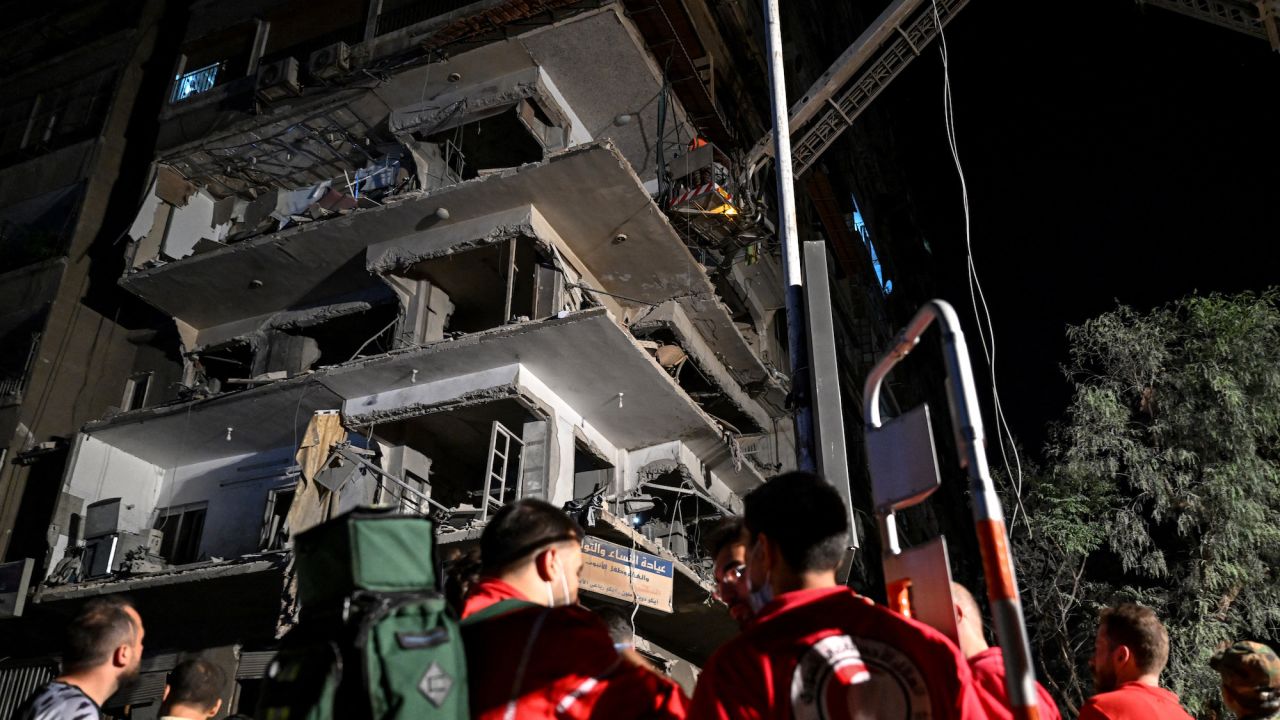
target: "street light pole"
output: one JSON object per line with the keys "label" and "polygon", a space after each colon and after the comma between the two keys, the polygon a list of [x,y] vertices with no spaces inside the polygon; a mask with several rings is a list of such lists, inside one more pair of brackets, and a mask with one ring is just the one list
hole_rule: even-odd
{"label": "street light pole", "polygon": [[803,333],[806,326],[803,290],[803,272],[796,220],[789,120],[783,64],[779,6],[779,0],[764,0],[775,162],[780,220],[779,226],[783,253],[788,349],[791,367],[791,390],[795,409],[795,424],[798,467],[802,470],[815,471],[813,435],[813,419],[810,394],[811,387],[807,347]]}

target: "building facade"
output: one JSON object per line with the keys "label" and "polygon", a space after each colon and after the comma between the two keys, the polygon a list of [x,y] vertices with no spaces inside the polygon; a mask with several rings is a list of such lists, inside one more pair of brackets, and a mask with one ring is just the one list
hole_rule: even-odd
{"label": "building facade", "polygon": [[[766,106],[758,11],[752,4],[665,0],[309,3],[275,0],[231,4],[200,0],[187,7],[171,54],[136,40],[125,62],[163,68],[148,162],[108,250],[96,244],[97,273],[148,321],[56,363],[61,379],[40,380],[48,333],[22,366],[23,389],[51,381],[59,392],[73,392],[75,364],[118,346],[125,356],[82,370],[105,400],[74,405],[59,445],[26,444],[20,452],[63,450],[45,507],[20,512],[6,500],[13,530],[9,559],[34,558],[38,583],[22,619],[5,621],[8,660],[0,664],[0,704],[53,672],[52,627],[88,596],[128,592],[149,625],[143,682],[107,703],[114,717],[155,718],[164,674],[184,653],[201,652],[229,670],[227,711],[251,708],[275,643],[294,618],[288,551],[291,535],[357,505],[389,504],[434,518],[442,561],[475,543],[493,509],[523,496],[577,509],[594,540],[654,556],[670,576],[645,602],[615,588],[589,587],[584,601],[634,628],[640,650],[690,688],[698,667],[734,627],[714,601],[702,537],[765,477],[795,467],[782,278],[771,207],[772,176],[747,176],[735,161],[762,135]],[[852,218],[827,184],[809,185],[808,237],[826,237],[844,269],[870,268]],[[836,285],[841,347],[865,363],[867,323],[883,330],[882,287],[860,288],[846,278]],[[23,282],[4,281],[0,289],[57,306],[78,257],[74,240],[66,257],[23,266]],[[13,317],[13,334],[39,326],[29,316]]]}

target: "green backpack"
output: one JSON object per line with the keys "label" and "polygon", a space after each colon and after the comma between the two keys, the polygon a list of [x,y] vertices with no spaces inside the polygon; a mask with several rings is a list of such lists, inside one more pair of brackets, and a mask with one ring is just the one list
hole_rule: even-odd
{"label": "green backpack", "polygon": [[385,720],[464,719],[468,717],[466,665],[459,629],[437,587],[433,561],[433,525],[428,519],[363,508],[340,516],[295,537],[300,622],[283,637],[280,649],[267,670],[257,713],[259,720]]}

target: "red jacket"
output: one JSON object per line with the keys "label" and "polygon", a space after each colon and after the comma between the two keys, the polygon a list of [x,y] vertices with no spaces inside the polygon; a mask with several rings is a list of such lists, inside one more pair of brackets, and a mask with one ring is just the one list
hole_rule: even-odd
{"label": "red jacket", "polygon": [[[992,647],[975,655],[968,659],[977,693],[990,720],[1013,720],[1013,714],[1010,708],[1005,680],[1006,676],[1001,647]],[[1039,716],[1041,720],[1060,720],[1060,714],[1052,698],[1042,685],[1037,682],[1037,690],[1039,705]]]}
{"label": "red jacket", "polygon": [[529,601],[518,589],[502,580],[495,578],[482,578],[474,585],[470,589],[466,598],[462,615],[463,619],[483,609],[503,600],[514,600]]}
{"label": "red jacket", "polygon": [[[623,720],[679,720],[685,717],[688,700],[673,681],[625,661],[618,653],[604,623],[590,611],[577,606],[547,607],[522,603],[490,617],[475,616],[461,624],[467,658],[471,716],[478,720],[493,720],[533,718]],[[501,581],[485,581],[476,586],[463,614],[470,616],[518,591]]]}
{"label": "red jacket", "polygon": [[842,586],[785,593],[766,606],[741,634],[717,650],[704,669],[695,692],[690,718],[731,720],[828,718],[832,720],[853,716],[856,710],[876,718],[931,718],[935,720],[975,720],[985,717],[974,689],[968,664],[953,643],[933,628],[893,613]]}
{"label": "red jacket", "polygon": [[1078,720],[1146,720],[1158,718],[1160,720],[1193,720],[1181,706],[1177,695],[1166,689],[1134,681],[1123,684],[1116,690],[1096,695],[1089,699],[1079,713]]}

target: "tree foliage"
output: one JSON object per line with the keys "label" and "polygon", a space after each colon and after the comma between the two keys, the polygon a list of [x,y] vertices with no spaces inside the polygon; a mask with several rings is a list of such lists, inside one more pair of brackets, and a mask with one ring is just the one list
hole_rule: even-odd
{"label": "tree foliage", "polygon": [[1024,486],[1023,504],[1030,522],[1017,534],[1018,559],[1031,630],[1047,684],[1071,710],[1090,694],[1087,666],[1099,607],[1128,599],[1152,606],[1165,621],[1171,636],[1171,659],[1163,679],[1195,714],[1211,715],[1218,709],[1217,677],[1206,662],[1221,643],[1245,638],[1274,643],[1280,636],[1280,407],[1280,292],[1260,294],[1193,296],[1146,313],[1123,307],[1068,330],[1073,397],[1063,420],[1053,429],[1045,455],[1048,466]]}

